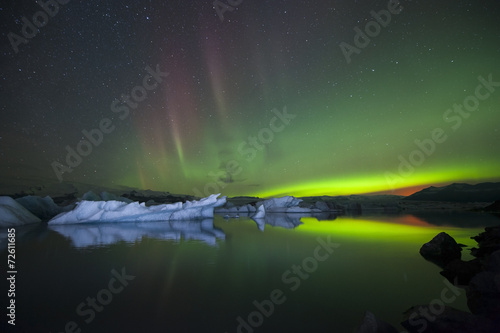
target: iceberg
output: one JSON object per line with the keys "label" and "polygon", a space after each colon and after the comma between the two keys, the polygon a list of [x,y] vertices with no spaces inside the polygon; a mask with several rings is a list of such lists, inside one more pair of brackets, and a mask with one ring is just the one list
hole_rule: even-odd
{"label": "iceberg", "polygon": [[172,240],[178,243],[181,239],[186,240],[194,240],[201,241],[211,246],[215,246],[217,240],[224,240],[225,236],[224,232],[213,225],[213,219],[206,219],[199,221],[135,222],[137,223],[101,224],[97,223],[91,224],[81,224],[49,225],[50,229],[62,235],[71,241],[74,247],[79,248],[83,248],[93,246],[104,246],[113,244],[122,241],[129,243],[133,243],[141,240],[145,237],[164,240]]}
{"label": "iceberg", "polygon": [[214,208],[219,207],[225,204],[226,200],[225,196],[218,198],[219,194],[214,194],[197,201],[186,201],[185,203],[179,202],[171,204],[164,204],[146,207],[145,203],[132,202],[132,204],[114,200],[108,201],[82,201],[78,202],[73,210],[56,216],[47,223],[50,225],[80,223],[105,222],[127,222],[150,221],[164,221],[187,220],[213,218],[214,214]]}
{"label": "iceberg", "polygon": [[298,206],[304,200],[296,198],[292,196],[285,196],[280,198],[273,198],[259,202],[255,205],[258,207],[263,205],[266,213],[307,213],[320,212],[320,209],[314,209],[303,207]]}
{"label": "iceberg", "polygon": [[264,218],[266,215],[265,207],[264,205],[260,205],[258,209],[256,213],[256,214],[253,215],[252,218],[259,219]]}
{"label": "iceberg", "polygon": [[28,210],[15,200],[10,197],[6,196],[0,196],[0,227],[5,227],[18,226],[28,224],[42,222],[38,217],[34,215]]}
{"label": "iceberg", "polygon": [[68,211],[74,207],[71,205],[65,207],[61,207],[55,204],[52,198],[49,196],[44,197],[28,195],[20,198],[16,199],[16,201],[33,214],[41,219],[47,220],[61,213],[61,212]]}

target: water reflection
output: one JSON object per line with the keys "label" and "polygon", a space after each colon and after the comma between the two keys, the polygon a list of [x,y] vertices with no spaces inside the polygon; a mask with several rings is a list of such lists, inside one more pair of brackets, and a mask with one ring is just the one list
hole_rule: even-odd
{"label": "water reflection", "polygon": [[140,240],[144,237],[166,240],[173,240],[178,242],[182,239],[187,240],[196,240],[201,241],[211,246],[216,246],[218,240],[225,240],[225,233],[220,229],[213,226],[213,219],[206,219],[201,221],[179,221],[157,222],[107,223],[94,224],[50,225],[49,229],[57,232],[72,241],[73,245],[77,248],[82,248],[109,245],[122,241],[130,243]]}
{"label": "water reflection", "polygon": [[315,218],[320,221],[325,220],[334,220],[338,217],[336,214],[328,212],[323,212],[321,213],[313,213],[309,214],[299,213],[268,213],[262,218],[253,218],[251,214],[240,213],[238,214],[225,214],[224,217],[227,218],[237,218],[241,217],[246,218],[250,218],[256,223],[259,230],[264,232],[266,224],[275,227],[280,227],[288,229],[292,229],[304,223],[300,220],[305,217],[311,217]]}
{"label": "water reflection", "polygon": [[280,227],[288,229],[293,229],[304,223],[304,218],[313,218],[319,221],[332,221],[338,218],[358,219],[376,221],[382,223],[392,223],[398,225],[410,225],[424,227],[440,227],[445,226],[463,228],[481,228],[500,225],[500,216],[492,214],[467,211],[423,211],[419,212],[387,214],[344,215],[338,215],[332,212],[313,213],[309,214],[299,213],[267,213],[264,218],[253,218],[251,214],[241,213],[225,214],[224,218],[250,218],[256,223],[259,230],[264,231],[266,224],[275,227]]}

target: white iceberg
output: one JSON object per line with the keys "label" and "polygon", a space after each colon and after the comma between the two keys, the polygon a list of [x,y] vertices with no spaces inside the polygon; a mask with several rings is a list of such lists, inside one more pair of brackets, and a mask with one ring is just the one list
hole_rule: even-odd
{"label": "white iceberg", "polygon": [[185,203],[179,202],[171,204],[165,204],[147,207],[144,203],[133,202],[129,203],[118,201],[82,201],[78,202],[76,208],[69,212],[59,214],[48,222],[49,225],[79,223],[104,222],[125,222],[148,221],[162,221],[187,220],[213,218],[214,214],[214,208],[224,205],[226,201],[226,197],[216,198],[221,194],[214,194],[197,201],[186,201]]}
{"label": "white iceberg", "polygon": [[129,243],[133,243],[141,240],[145,237],[166,240],[172,240],[178,242],[182,239],[185,240],[194,240],[201,241],[212,246],[216,245],[217,240],[224,240],[225,236],[224,232],[213,225],[213,218],[199,221],[180,221],[158,222],[146,222],[110,224],[78,224],[52,225],[48,227],[69,239],[76,248],[83,248],[91,246],[101,246],[110,245],[122,241]]}
{"label": "white iceberg", "polygon": [[10,197],[6,196],[0,196],[0,227],[5,227],[18,226],[28,224],[42,222],[39,218],[33,214],[19,203]]}
{"label": "white iceberg", "polygon": [[253,215],[252,218],[257,219],[264,218],[266,215],[265,207],[264,205],[260,205],[258,209],[256,213],[256,214]]}

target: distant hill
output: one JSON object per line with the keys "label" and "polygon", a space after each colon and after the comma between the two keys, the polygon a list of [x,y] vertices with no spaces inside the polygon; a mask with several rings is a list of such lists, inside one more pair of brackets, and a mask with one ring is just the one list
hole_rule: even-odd
{"label": "distant hill", "polygon": [[154,200],[158,203],[170,203],[197,199],[191,195],[175,194],[168,192],[162,191],[142,190],[135,188],[124,186],[118,186],[112,187],[76,182],[47,182],[43,185],[36,186],[32,186],[26,189],[9,192],[0,192],[0,196],[6,195],[15,199],[29,195],[38,196],[45,196],[49,194],[56,204],[68,204],[68,202],[73,202],[82,197],[86,192],[91,191],[99,195],[103,191],[128,198],[134,201],[146,202],[150,200]]}
{"label": "distant hill", "polygon": [[424,189],[411,195],[406,197],[404,200],[435,201],[462,202],[493,202],[500,199],[500,183],[486,182],[488,183],[481,183],[474,185],[463,183],[453,183],[453,184],[441,187],[436,187],[432,186]]}
{"label": "distant hill", "polygon": [[484,208],[484,211],[491,212],[500,212],[500,200],[497,200],[492,204]]}

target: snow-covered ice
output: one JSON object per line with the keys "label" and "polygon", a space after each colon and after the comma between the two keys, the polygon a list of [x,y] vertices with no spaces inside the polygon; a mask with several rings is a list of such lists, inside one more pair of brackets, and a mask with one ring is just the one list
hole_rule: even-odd
{"label": "snow-covered ice", "polygon": [[187,201],[184,203],[180,202],[146,207],[145,203],[140,203],[136,202],[128,203],[117,201],[82,201],[78,202],[76,208],[69,212],[59,214],[48,222],[49,225],[79,223],[102,222],[124,222],[147,221],[162,221],[185,220],[213,218],[214,214],[214,208],[219,207],[225,204],[226,200],[225,196],[218,198],[219,194],[214,194],[197,201]]}
{"label": "snow-covered ice", "polygon": [[5,227],[18,226],[28,224],[42,222],[38,217],[34,215],[15,200],[10,197],[6,196],[0,196],[0,226]]}

